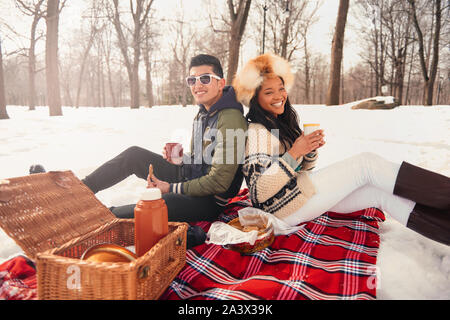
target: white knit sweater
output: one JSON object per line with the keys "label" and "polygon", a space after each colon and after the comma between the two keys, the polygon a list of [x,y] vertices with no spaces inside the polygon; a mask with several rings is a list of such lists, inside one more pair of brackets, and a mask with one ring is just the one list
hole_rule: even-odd
{"label": "white knit sweater", "polygon": [[315,189],[308,175],[307,171],[313,169],[318,156],[317,152],[313,152],[298,159],[294,159],[284,148],[284,146],[275,135],[271,134],[263,125],[255,123],[250,123],[248,130],[248,135],[243,172],[249,189],[249,193],[253,206],[273,214],[279,218],[283,218],[293,213],[306,203],[307,200],[315,193]]}

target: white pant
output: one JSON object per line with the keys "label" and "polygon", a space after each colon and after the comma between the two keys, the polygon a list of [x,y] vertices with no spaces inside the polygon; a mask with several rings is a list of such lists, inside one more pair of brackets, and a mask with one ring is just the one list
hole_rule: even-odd
{"label": "white pant", "polygon": [[303,222],[315,219],[326,211],[331,211],[343,213],[349,213],[371,207],[376,207],[387,212],[395,219],[406,226],[410,214],[415,205],[413,201],[394,195],[393,190],[400,165],[388,161],[373,153],[363,153],[341,161],[322,169],[310,172],[309,176],[316,189],[316,193],[298,210],[282,220],[293,226]]}

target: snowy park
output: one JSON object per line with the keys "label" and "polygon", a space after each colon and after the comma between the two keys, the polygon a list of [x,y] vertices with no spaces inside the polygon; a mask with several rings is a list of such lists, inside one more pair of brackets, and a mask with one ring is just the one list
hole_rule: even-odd
{"label": "snowy park", "polygon": [[[22,106],[8,106],[8,112],[12,119],[0,122],[2,141],[0,152],[0,179],[26,175],[31,164],[41,163],[47,170],[71,170],[81,179],[103,163],[134,144],[161,154],[165,142],[180,142],[186,147],[190,140],[192,120],[198,110],[198,106],[158,106],[133,110],[126,108],[63,108],[65,116],[48,118],[48,109],[40,106],[32,113]],[[351,110],[353,103],[341,106],[329,107],[322,105],[296,106],[301,123],[319,122],[324,130],[327,144],[321,150],[317,167],[319,168],[361,152],[373,152],[396,162],[404,161],[450,176],[450,108],[446,106],[401,106],[391,110]],[[426,238],[402,226],[386,214],[386,221],[381,224],[380,235],[381,240],[377,262],[377,274],[379,281],[377,292],[377,299],[450,299],[450,248]],[[113,187],[98,193],[97,198],[107,206],[114,206],[135,203],[146,184],[144,180],[132,176]],[[20,248],[4,233],[0,233],[0,262],[22,252]]]}
{"label": "snowy park", "polygon": [[[450,178],[450,55],[448,51],[450,6],[442,0],[323,0],[303,1],[281,0],[132,0],[128,1],[1,0],[0,13],[0,299],[113,299],[210,300],[300,300],[307,299],[450,300],[449,196]],[[39,259],[24,246],[30,238],[41,248],[61,249],[50,233],[69,246],[87,235],[74,229],[87,223],[96,233],[110,227],[105,218],[129,224],[133,241],[118,246],[137,249],[140,240],[153,242],[127,265],[120,265],[131,280],[118,280],[118,289],[107,296],[89,281],[101,277],[83,275],[83,285],[65,286],[64,279],[44,295],[44,286],[57,272],[39,278]],[[266,223],[249,226],[254,239],[265,229],[266,237],[247,252],[235,249],[248,242],[213,243],[206,235],[212,223],[235,222],[240,208],[249,206],[265,210]],[[54,171],[71,171],[70,185],[49,179],[62,210],[47,207],[56,198],[31,196],[18,185],[24,182],[30,189],[36,181],[54,177]],[[103,278],[117,261],[88,262],[71,247],[67,254],[59,252],[55,261],[85,265]],[[143,221],[135,210],[115,216],[105,208],[136,204],[144,191],[154,194],[145,201],[159,201],[159,210],[149,209]],[[82,199],[81,223],[63,220],[68,207],[60,198]],[[172,244],[175,250],[155,271],[143,262],[152,250],[169,255]],[[180,143],[185,153],[177,163],[166,158],[166,143]],[[45,221],[45,233],[31,233],[21,223],[36,224],[36,217]],[[186,228],[186,241],[181,237],[160,249],[181,220],[178,231]],[[295,232],[279,233],[270,221],[278,221],[297,228]],[[262,128],[264,140],[249,139],[250,126]],[[30,167],[39,164],[45,168],[43,175],[34,175]],[[241,159],[240,165],[215,160],[226,155],[228,159]],[[304,124],[324,130],[302,134]],[[243,135],[221,139],[229,128]],[[231,149],[226,142],[240,140],[241,145]],[[140,263],[138,283],[134,269],[136,261]],[[65,235],[59,232],[59,220],[63,221]],[[81,189],[81,196],[74,197],[75,185]],[[156,210],[161,233],[156,234]],[[94,171],[115,156],[117,160]],[[163,170],[166,182],[156,177]],[[162,155],[170,164],[146,150]],[[158,288],[147,285],[152,281],[158,282]],[[92,212],[107,215],[98,219]]]}

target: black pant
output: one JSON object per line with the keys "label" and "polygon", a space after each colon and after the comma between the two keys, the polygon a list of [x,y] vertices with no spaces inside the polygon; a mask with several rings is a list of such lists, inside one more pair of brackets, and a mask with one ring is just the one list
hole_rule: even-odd
{"label": "black pant", "polygon": [[[153,165],[155,176],[159,179],[170,183],[174,183],[184,181],[184,179],[181,166],[171,164],[161,157],[162,156],[148,150],[134,146],[127,149],[114,158],[108,161],[94,171],[82,180],[94,193],[110,187],[134,174],[138,177],[146,180],[148,175],[149,164]],[[169,221],[183,221],[187,222],[198,221],[211,221],[216,220],[222,208],[216,204],[214,196],[196,197],[179,194],[168,193],[161,196],[165,201],[168,208],[168,213]],[[134,204],[117,207],[112,207],[111,210],[118,218],[134,218]]]}

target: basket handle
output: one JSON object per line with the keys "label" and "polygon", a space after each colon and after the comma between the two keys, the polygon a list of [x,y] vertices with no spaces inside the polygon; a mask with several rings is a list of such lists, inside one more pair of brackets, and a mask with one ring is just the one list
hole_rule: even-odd
{"label": "basket handle", "polygon": [[65,189],[69,189],[73,186],[74,182],[70,177],[66,176],[64,172],[58,171],[50,171],[49,174],[52,178],[56,185]]}
{"label": "basket handle", "polygon": [[[179,261],[171,257],[169,259],[169,265],[165,266],[163,270],[156,270],[153,272],[158,275],[165,274],[169,273],[178,266]],[[143,265],[138,268],[137,274],[139,279],[144,279],[148,277],[150,269],[150,266],[146,265]]]}
{"label": "basket handle", "polygon": [[[168,262],[170,263],[166,266],[165,266],[164,270],[155,270],[155,273],[159,275],[163,272],[164,274],[169,273],[171,273],[174,268],[175,270],[178,266],[178,260],[173,258],[174,257],[169,257]],[[143,265],[138,268],[137,275],[139,279],[145,279],[149,274],[150,267],[147,265]],[[182,236],[178,236],[175,243],[176,246],[182,246],[184,243]]]}

